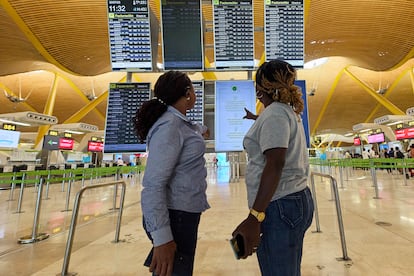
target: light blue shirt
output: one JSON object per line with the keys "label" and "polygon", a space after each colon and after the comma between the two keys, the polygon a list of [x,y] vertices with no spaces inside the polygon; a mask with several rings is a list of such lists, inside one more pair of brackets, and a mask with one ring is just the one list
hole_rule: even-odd
{"label": "light blue shirt", "polygon": [[168,209],[179,210],[194,213],[201,213],[210,207],[207,201],[206,191],[207,185],[206,179],[207,173],[204,156],[205,150],[204,140],[200,132],[200,127],[190,122],[189,119],[172,106],[168,106],[168,110],[157,120],[150,130],[147,137],[148,157],[143,182],[143,189],[141,195],[141,203],[146,229],[151,235],[155,247],[173,240],[170,224]]}

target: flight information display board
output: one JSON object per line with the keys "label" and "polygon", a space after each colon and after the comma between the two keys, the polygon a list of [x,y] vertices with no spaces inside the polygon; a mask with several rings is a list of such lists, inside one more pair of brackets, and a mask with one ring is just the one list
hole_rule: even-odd
{"label": "flight information display board", "polygon": [[243,151],[243,138],[253,123],[253,120],[243,119],[246,114],[244,108],[246,108],[255,114],[255,108],[256,102],[254,82],[251,80],[240,80],[238,81],[215,81],[215,151],[220,152]]}
{"label": "flight information display board", "polygon": [[192,81],[192,82],[197,99],[196,100],[194,108],[186,112],[186,117],[192,121],[192,122],[197,123],[203,125],[204,119],[204,111],[203,113],[204,107],[204,82],[202,81]]}
{"label": "flight information display board", "polygon": [[304,9],[303,0],[297,1],[287,1],[265,0],[265,50],[266,60],[282,59],[289,63],[293,66],[299,68],[303,68],[304,62]]}
{"label": "flight information display board", "polygon": [[223,69],[244,70],[254,68],[254,32],[253,11],[252,0],[237,0],[231,1],[217,0],[213,0],[214,30],[214,49],[215,69]]}
{"label": "flight information display board", "polygon": [[108,0],[108,26],[110,46],[110,52],[112,68],[113,71],[152,71],[150,24],[148,0]]}
{"label": "flight information display board", "polygon": [[131,152],[141,152],[146,151],[146,143],[140,143],[136,135],[132,120],[135,115],[137,110],[142,104],[144,102],[150,99],[150,83],[110,83],[109,89],[105,132],[104,147],[104,153]]}
{"label": "flight information display board", "polygon": [[161,0],[161,7],[162,32],[163,38],[163,48],[164,70],[203,70],[203,50],[201,16],[201,4],[200,0]]}

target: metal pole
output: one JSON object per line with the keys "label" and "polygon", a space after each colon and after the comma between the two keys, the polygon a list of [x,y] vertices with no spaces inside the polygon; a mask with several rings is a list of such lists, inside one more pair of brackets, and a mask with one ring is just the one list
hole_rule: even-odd
{"label": "metal pole", "polygon": [[343,176],[343,168],[341,164],[339,167],[340,182],[341,184],[341,189],[344,189]]}
{"label": "metal pole", "polygon": [[45,233],[42,233],[38,234],[39,222],[40,213],[41,207],[41,200],[43,188],[43,179],[41,176],[40,181],[38,188],[38,193],[37,197],[35,210],[34,214],[34,218],[32,232],[31,237],[30,235],[24,236],[18,239],[18,243],[25,244],[32,243],[43,240],[49,237],[49,234]]}
{"label": "metal pole", "polygon": [[63,212],[66,211],[71,211],[71,209],[69,209],[69,204],[71,188],[72,180],[72,170],[69,174],[68,186],[67,191],[65,206],[65,209],[61,211]]}
{"label": "metal pole", "polygon": [[331,182],[332,189],[334,193],[336,207],[338,223],[340,236],[343,255],[343,257],[341,258],[337,258],[337,260],[352,260],[348,257],[347,252],[345,236],[341,209],[339,196],[337,184],[335,178],[329,175],[320,174],[318,173],[312,172],[310,177],[313,177],[313,175],[318,175],[329,178]]}
{"label": "metal pole", "polygon": [[124,181],[117,181],[119,182],[106,183],[83,187],[76,195],[74,203],[74,210],[72,215],[71,224],[69,230],[68,238],[65,251],[64,259],[61,273],[56,275],[66,276],[69,275],[76,275],[76,273],[68,273],[68,269],[71,255],[75,230],[77,224],[78,218],[79,209],[82,193],[88,189],[97,188],[106,186],[122,184],[122,190],[120,206],[117,225],[115,241],[119,241],[119,234],[120,230],[121,218],[120,218],[122,214],[123,208],[126,185]]}
{"label": "metal pole", "polygon": [[379,195],[377,179],[376,175],[376,171],[374,167],[371,167],[371,172],[373,184],[375,192],[375,197],[372,198],[376,199],[380,199]]}
{"label": "metal pole", "polygon": [[344,228],[340,203],[338,190],[336,181],[331,175],[330,180],[331,178],[331,183],[333,187],[337,212],[338,222],[340,235],[342,248],[343,254],[343,260],[350,260],[350,259],[347,254],[347,251],[345,237]]}
{"label": "metal pole", "polygon": [[66,176],[66,172],[64,172],[62,177],[61,192],[64,192],[65,180]]}
{"label": "metal pole", "polygon": [[15,182],[16,178],[16,172],[14,172],[13,175],[12,180],[12,184],[10,192],[8,201],[12,201],[14,200],[13,197],[14,192],[16,184]]}
{"label": "metal pole", "polygon": [[20,191],[19,195],[18,204],[17,208],[16,213],[22,213],[21,208],[23,198],[24,188],[24,183],[25,173],[23,173],[21,183]]}
{"label": "metal pole", "polygon": [[48,200],[46,199],[50,199],[49,196],[50,178],[51,180],[51,170],[49,169],[47,178],[46,187],[45,199]]}
{"label": "metal pole", "polygon": [[316,192],[314,180],[314,176],[315,175],[311,174],[311,185],[312,195],[314,203],[314,212],[316,227],[316,232],[321,232],[320,227],[319,219],[318,208],[316,194]]}

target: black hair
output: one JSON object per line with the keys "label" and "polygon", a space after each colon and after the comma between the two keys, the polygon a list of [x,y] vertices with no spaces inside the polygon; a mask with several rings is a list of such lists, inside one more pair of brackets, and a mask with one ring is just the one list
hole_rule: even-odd
{"label": "black hair", "polygon": [[136,134],[141,142],[145,141],[147,135],[150,129],[153,125],[161,116],[167,110],[167,106],[175,104],[181,97],[185,96],[187,91],[192,85],[191,81],[185,73],[178,71],[168,71],[159,77],[154,87],[154,98],[148,101],[144,102],[136,112],[133,122]]}

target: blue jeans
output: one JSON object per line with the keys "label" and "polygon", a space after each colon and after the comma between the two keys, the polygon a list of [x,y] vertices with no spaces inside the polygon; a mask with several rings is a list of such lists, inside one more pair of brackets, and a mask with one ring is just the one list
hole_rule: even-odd
{"label": "blue jeans", "polygon": [[257,256],[262,276],[300,276],[303,242],[305,232],[310,226],[312,222],[314,207],[312,196],[308,187],[303,190],[286,196],[280,199],[271,202],[266,210],[266,217],[261,226],[262,235],[260,244],[257,251]]}
{"label": "blue jeans", "polygon": [[[183,211],[169,209],[170,226],[175,242],[177,246],[177,250],[175,254],[174,265],[172,276],[191,276],[193,273],[193,269],[198,233],[198,229],[201,213],[191,213]],[[145,261],[144,265],[149,266],[152,259],[153,248]],[[150,235],[147,231],[147,236],[151,239]],[[145,228],[145,222],[144,224],[144,230]]]}

